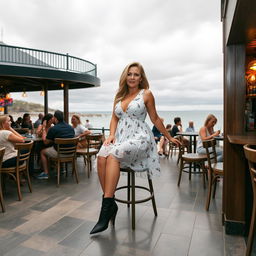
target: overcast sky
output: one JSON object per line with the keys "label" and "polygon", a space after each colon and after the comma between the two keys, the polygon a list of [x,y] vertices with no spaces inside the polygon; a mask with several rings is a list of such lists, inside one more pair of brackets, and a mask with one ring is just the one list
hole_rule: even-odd
{"label": "overcast sky", "polygon": [[[181,1],[173,0],[42,0],[9,0],[0,2],[0,27],[3,31],[3,40],[6,44],[64,53],[85,59],[97,64],[98,70],[98,76],[101,80],[101,87],[90,89],[70,90],[70,111],[93,111],[102,110],[111,111],[114,96],[117,89],[120,75],[125,66],[131,62],[138,61],[143,65],[150,84],[150,88],[154,94],[158,110],[213,110],[222,109],[223,97],[222,68],[222,36],[220,16],[220,0],[185,0]],[[49,107],[62,109],[62,91],[49,93]],[[39,96],[39,92],[29,93],[27,98],[21,98],[21,93],[11,95],[15,99],[21,99],[26,101],[43,103],[43,97]]]}

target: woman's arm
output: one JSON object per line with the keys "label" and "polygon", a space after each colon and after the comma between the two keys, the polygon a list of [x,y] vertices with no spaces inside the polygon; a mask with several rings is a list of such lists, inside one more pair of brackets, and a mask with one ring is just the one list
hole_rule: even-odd
{"label": "woman's arm", "polygon": [[18,137],[22,138],[23,139],[24,139],[23,136],[16,131],[10,126],[8,130],[12,132],[12,133]]}
{"label": "woman's arm", "polygon": [[171,141],[176,144],[180,144],[180,142],[171,136],[169,132],[167,131],[157,113],[155,107],[155,102],[154,97],[150,90],[145,90],[144,95],[144,100],[147,110],[147,111],[152,122],[161,133],[170,141]]}
{"label": "woman's arm", "polygon": [[42,137],[43,127],[43,125],[39,125],[36,131],[36,133],[38,137]]}
{"label": "woman's arm", "polygon": [[199,135],[201,136],[202,140],[208,140],[212,139],[216,136],[218,136],[220,132],[218,131],[214,133],[209,136],[207,136],[207,129],[205,126],[203,127],[199,130]]}
{"label": "woman's arm", "polygon": [[17,134],[11,133],[10,134],[8,137],[8,141],[12,142],[13,143],[20,143],[24,142],[24,138],[20,136],[15,135]]}

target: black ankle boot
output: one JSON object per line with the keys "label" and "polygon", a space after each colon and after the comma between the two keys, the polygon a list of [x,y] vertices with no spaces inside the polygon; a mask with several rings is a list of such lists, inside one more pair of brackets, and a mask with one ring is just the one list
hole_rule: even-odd
{"label": "black ankle boot", "polygon": [[90,234],[94,234],[106,230],[108,227],[109,222],[111,219],[114,227],[115,222],[115,218],[117,213],[118,208],[114,198],[103,198],[101,210],[98,222],[97,223],[94,227],[90,233]]}

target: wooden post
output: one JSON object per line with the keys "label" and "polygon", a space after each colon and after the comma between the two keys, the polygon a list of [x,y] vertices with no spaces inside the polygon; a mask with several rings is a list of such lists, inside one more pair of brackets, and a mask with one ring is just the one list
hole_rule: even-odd
{"label": "wooden post", "polygon": [[46,115],[48,112],[48,84],[45,84],[44,87],[44,114]]}
{"label": "wooden post", "polygon": [[63,90],[64,94],[63,93],[64,101],[64,121],[67,123],[69,123],[69,92],[68,94],[69,90],[69,85],[66,81],[64,84],[64,92]]}

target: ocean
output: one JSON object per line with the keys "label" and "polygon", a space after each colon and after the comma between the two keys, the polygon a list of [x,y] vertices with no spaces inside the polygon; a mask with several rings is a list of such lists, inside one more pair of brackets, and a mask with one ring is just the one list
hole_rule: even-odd
{"label": "ocean", "polygon": [[[195,130],[198,131],[203,125],[206,118],[208,114],[213,114],[217,117],[218,121],[216,125],[215,126],[215,130],[221,130],[223,133],[223,111],[213,110],[215,111],[158,111],[158,115],[164,119],[164,125],[170,124],[174,125],[174,121],[173,121],[175,117],[181,117],[183,128],[184,131],[188,126],[188,122],[191,120],[195,121],[194,122]],[[80,115],[82,123],[85,123],[85,120],[89,118],[90,122],[94,128],[109,128],[109,126],[111,118],[111,112],[83,112],[79,113],[76,113]],[[147,116],[146,121],[150,127],[154,127],[148,115]]]}
{"label": "ocean", "polygon": [[[210,111],[206,110],[198,111],[200,110],[194,111],[158,111],[158,115],[164,119],[164,125],[171,124],[173,125],[174,123],[173,119],[176,117],[180,117],[182,121],[183,129],[184,131],[188,126],[188,122],[193,119],[194,123],[195,129],[197,132],[203,125],[206,118],[208,114],[213,114],[217,117],[218,121],[215,126],[215,130],[221,130],[223,133],[223,111],[217,110]],[[109,125],[111,117],[111,112],[96,111],[94,112],[76,112],[76,114],[80,115],[82,123],[84,124],[86,119],[89,119],[91,124],[92,124],[93,128],[109,128]],[[32,121],[35,122],[38,116],[38,113],[30,113]],[[15,122],[18,116],[23,116],[23,113],[9,113],[13,115]],[[154,127],[148,115],[147,116],[146,121],[150,127]],[[70,120],[72,115],[74,113],[70,113]]]}

